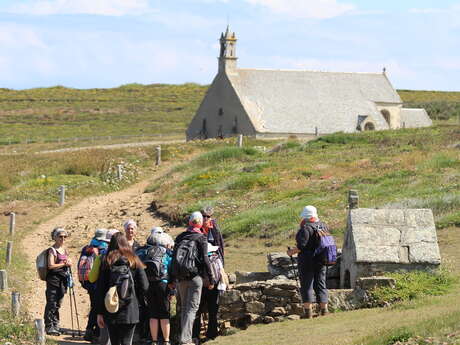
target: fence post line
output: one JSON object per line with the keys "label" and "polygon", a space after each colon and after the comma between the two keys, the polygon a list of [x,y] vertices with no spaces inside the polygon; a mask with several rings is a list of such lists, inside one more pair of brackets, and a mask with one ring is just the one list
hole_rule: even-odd
{"label": "fence post line", "polygon": [[239,134],[237,138],[237,147],[239,148],[243,147],[243,134]]}
{"label": "fence post line", "polygon": [[63,206],[65,202],[65,185],[61,185],[59,188],[59,206]]}
{"label": "fence post line", "polygon": [[159,144],[156,148],[156,164],[157,166],[161,165],[161,147]]}
{"label": "fence post line", "polygon": [[359,198],[358,191],[356,190],[349,190],[348,195],[348,203],[349,209],[352,209],[359,208]]}
{"label": "fence post line", "polygon": [[6,270],[0,270],[0,291],[3,291],[8,289],[7,272]]}
{"label": "fence post line", "polygon": [[45,329],[44,320],[42,319],[35,319],[36,337],[36,344],[39,345],[45,345],[46,340],[45,333]]}
{"label": "fence post line", "polygon": [[17,215],[13,212],[10,213],[9,231],[10,236],[13,236],[15,231],[16,216]]}
{"label": "fence post line", "polygon": [[7,266],[11,263],[12,253],[13,242],[12,241],[8,241],[7,243],[6,252],[6,264]]}
{"label": "fence post line", "polygon": [[14,317],[18,317],[20,312],[20,293],[18,292],[12,292],[11,297],[12,297],[11,302],[11,312],[13,316]]}
{"label": "fence post line", "polygon": [[123,178],[123,165],[119,164],[117,166],[117,177],[120,182]]}

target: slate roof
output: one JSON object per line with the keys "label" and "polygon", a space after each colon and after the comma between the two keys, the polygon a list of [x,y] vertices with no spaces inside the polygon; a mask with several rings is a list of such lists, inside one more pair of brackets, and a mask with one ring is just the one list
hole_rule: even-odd
{"label": "slate roof", "polygon": [[277,70],[243,69],[235,69],[228,77],[258,132],[283,133],[314,133],[317,126],[320,134],[340,131],[355,132],[358,122],[358,115],[369,115],[374,121],[377,129],[387,129],[388,125],[376,107],[375,103],[403,103],[385,75],[381,73],[351,73]]}
{"label": "slate roof", "polygon": [[354,243],[357,262],[376,263],[430,264],[439,265],[441,260],[433,215],[431,209],[367,209],[361,208],[351,210],[347,235]]}
{"label": "slate roof", "polygon": [[402,108],[400,113],[401,119],[401,127],[404,123],[405,128],[409,128],[426,127],[432,125],[432,121],[428,115],[425,109],[407,108]]}

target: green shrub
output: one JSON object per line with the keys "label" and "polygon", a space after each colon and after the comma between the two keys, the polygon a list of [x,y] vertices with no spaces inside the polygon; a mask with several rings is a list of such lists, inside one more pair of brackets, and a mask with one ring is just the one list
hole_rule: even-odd
{"label": "green shrub", "polygon": [[229,160],[242,160],[249,156],[256,156],[260,154],[259,151],[251,147],[237,148],[239,147],[224,147],[204,154],[194,160],[194,164],[200,166],[210,166],[222,163]]}
{"label": "green shrub", "polygon": [[253,189],[257,187],[264,187],[276,184],[278,182],[278,178],[276,176],[270,175],[254,174],[249,175],[244,175],[239,177],[234,181],[230,183],[227,187],[230,190],[249,190]]}
{"label": "green shrub", "polygon": [[29,320],[23,318],[17,319],[13,319],[10,315],[3,311],[0,315],[0,343],[4,344],[8,342],[14,344],[32,345],[36,343],[34,341],[35,335],[35,331],[33,326]]}
{"label": "green shrub", "polygon": [[392,302],[405,301],[414,299],[429,295],[441,295],[449,291],[453,286],[456,280],[456,279],[443,270],[435,273],[420,271],[415,271],[407,273],[391,273],[387,275],[396,279],[396,288],[388,287],[380,287],[371,291],[371,296],[377,303]]}

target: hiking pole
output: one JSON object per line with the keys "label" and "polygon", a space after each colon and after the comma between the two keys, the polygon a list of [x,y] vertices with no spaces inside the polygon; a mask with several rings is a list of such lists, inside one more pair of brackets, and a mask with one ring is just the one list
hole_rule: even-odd
{"label": "hiking pole", "polygon": [[71,286],[73,282],[72,281],[69,271],[67,271],[67,286],[69,289],[69,300],[70,304],[71,320],[71,332],[72,338],[75,338],[74,328],[73,313],[72,295],[70,291],[71,291]]}
{"label": "hiking pole", "polygon": [[[302,299],[301,295],[301,291],[299,279],[298,272],[298,262],[297,265],[297,273],[296,270],[293,256],[291,255],[290,254],[291,265],[295,280],[296,280],[297,289],[300,297]],[[305,308],[303,303],[301,303],[304,314],[306,313]],[[289,246],[287,247],[290,252],[291,248],[291,247]]]}
{"label": "hiking pole", "polygon": [[78,336],[81,336],[81,331],[79,321],[79,316],[76,302],[76,298],[74,286],[73,282],[72,271],[70,267],[69,268],[70,275],[72,278],[72,285],[70,291],[73,298],[74,307],[76,319],[78,331]]}

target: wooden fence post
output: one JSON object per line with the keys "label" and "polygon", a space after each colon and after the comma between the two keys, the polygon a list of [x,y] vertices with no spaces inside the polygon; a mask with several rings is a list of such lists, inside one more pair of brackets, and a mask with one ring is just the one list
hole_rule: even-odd
{"label": "wooden fence post", "polygon": [[12,253],[12,249],[13,243],[12,241],[8,241],[7,243],[6,252],[6,259],[5,261],[7,266],[11,263]]}
{"label": "wooden fence post", "polygon": [[157,166],[161,165],[161,147],[159,144],[156,148],[156,164]]}
{"label": "wooden fence post", "polygon": [[10,213],[9,231],[10,236],[13,236],[15,231],[16,216],[17,215],[13,212]]}
{"label": "wooden fence post", "polygon": [[20,293],[18,292],[12,292],[11,298],[12,296],[11,303],[11,312],[13,316],[14,317],[18,317],[20,312]]}
{"label": "wooden fence post", "polygon": [[359,198],[358,191],[356,190],[349,190],[348,195],[348,201],[349,209],[352,209],[359,208]]}
{"label": "wooden fence post", "polygon": [[35,319],[36,337],[36,344],[39,345],[45,345],[46,339],[45,333],[45,329],[44,320],[42,319]]}
{"label": "wooden fence post", "polygon": [[117,177],[120,182],[123,178],[123,166],[120,164],[118,164],[117,167]]}
{"label": "wooden fence post", "polygon": [[315,136],[318,136],[319,134],[318,127],[315,127]]}
{"label": "wooden fence post", "polygon": [[7,272],[6,270],[0,270],[0,291],[4,291],[8,289]]}
{"label": "wooden fence post", "polygon": [[242,146],[243,148],[243,135],[241,134],[239,134],[237,140],[237,147],[241,148]]}
{"label": "wooden fence post", "polygon": [[59,188],[59,206],[63,206],[65,202],[65,185],[61,185]]}

